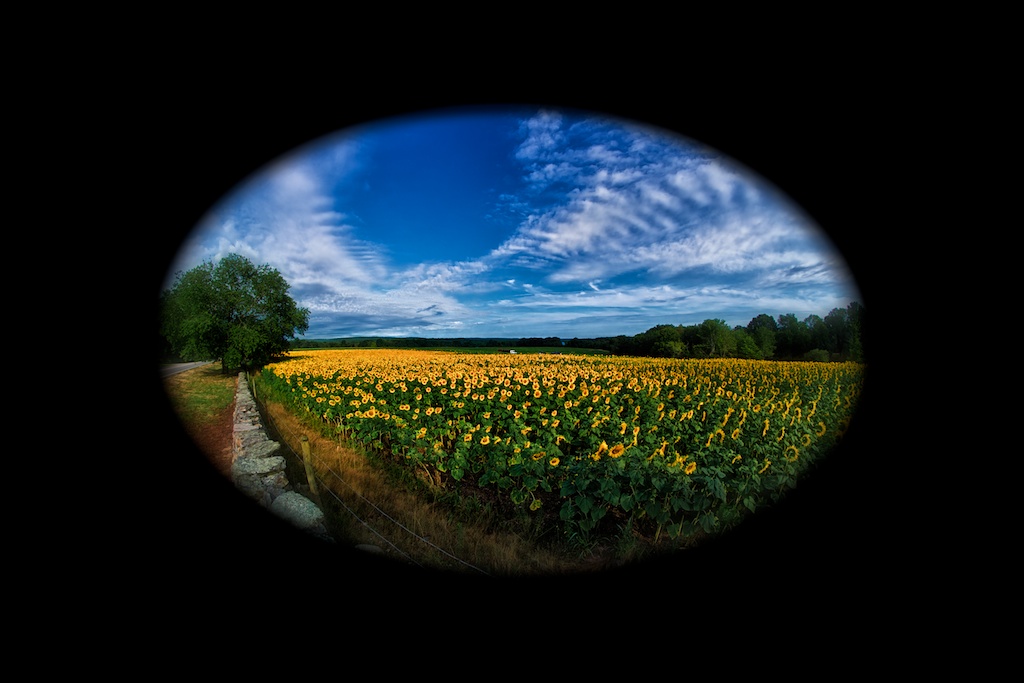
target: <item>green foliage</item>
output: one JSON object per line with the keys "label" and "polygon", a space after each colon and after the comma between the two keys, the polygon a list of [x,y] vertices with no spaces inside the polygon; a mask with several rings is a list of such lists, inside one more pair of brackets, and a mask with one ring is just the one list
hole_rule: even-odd
{"label": "green foliage", "polygon": [[221,360],[224,373],[261,367],[289,348],[289,339],[308,329],[309,310],[298,307],[288,293],[289,286],[279,272],[267,265],[256,266],[244,257],[233,254],[223,258],[215,265],[208,261],[186,272],[177,274],[174,284],[161,295],[161,331],[172,351],[186,361]]}
{"label": "green foliage", "polygon": [[696,348],[700,349],[698,356],[713,358],[736,357],[736,340],[732,331],[724,321],[719,319],[707,319],[699,326],[697,335],[700,341]]}
{"label": "green foliage", "polygon": [[805,354],[805,360],[815,362],[827,362],[830,360],[829,351],[822,349],[812,349]]}
{"label": "green foliage", "polygon": [[261,375],[261,386],[274,387],[303,413],[318,416],[345,438],[385,451],[409,467],[444,473],[452,484],[487,490],[499,505],[544,516],[581,544],[619,529],[636,530],[644,538],[682,540],[729,529],[751,513],[777,502],[816,461],[828,452],[844,429],[859,395],[863,368],[851,363],[795,363],[715,359],[690,360],[563,357],[520,359],[513,366],[495,357],[456,355],[435,358],[415,352],[405,358],[383,351],[375,368],[373,357],[315,351],[268,367]]}
{"label": "green foliage", "polygon": [[745,328],[738,327],[733,330],[736,345],[736,355],[740,358],[760,360],[764,359],[763,350],[752,335],[747,332]]}

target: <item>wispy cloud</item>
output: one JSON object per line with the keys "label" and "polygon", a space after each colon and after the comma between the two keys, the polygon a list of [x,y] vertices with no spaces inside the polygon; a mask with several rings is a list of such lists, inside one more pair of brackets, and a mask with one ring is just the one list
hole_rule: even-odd
{"label": "wispy cloud", "polygon": [[617,126],[602,122],[577,123],[566,128],[558,115],[543,114],[520,127],[528,135],[517,151],[531,192],[541,195],[560,183],[561,199],[521,223],[517,232],[491,254],[497,258],[514,258],[517,265],[543,271],[548,282],[585,282],[595,277],[610,278],[630,272],[647,272],[662,278],[700,269],[723,273],[755,272],[765,267],[806,267],[808,256],[803,249],[791,245],[802,240],[808,229],[779,207],[779,199],[769,196],[724,161],[695,146],[687,150],[681,141],[664,141],[637,129],[616,137]]}
{"label": "wispy cloud", "polygon": [[[477,164],[496,171],[488,204],[475,195],[457,208],[461,217],[470,201],[479,208],[478,218],[448,226],[453,211],[430,216],[431,231],[409,230],[408,225],[421,225],[423,209],[400,193],[405,183],[374,175],[376,150],[387,135],[386,129],[364,144],[357,131],[300,151],[267,168],[212,211],[179,252],[181,270],[233,252],[280,270],[298,302],[311,310],[309,337],[358,335],[479,336],[602,336],[643,331],[654,325],[730,315],[741,323],[759,313],[822,312],[847,303],[853,282],[818,230],[771,188],[700,145],[621,122],[542,111],[512,123],[516,140],[497,157]],[[407,225],[375,225],[353,205],[352,198],[388,207],[378,215],[411,217]],[[460,243],[458,230],[473,231],[473,249],[462,248],[459,258],[444,259],[445,245]],[[403,174],[430,173],[431,163],[421,169],[392,148],[390,159],[400,159]],[[394,187],[399,194],[384,194],[380,187]]]}

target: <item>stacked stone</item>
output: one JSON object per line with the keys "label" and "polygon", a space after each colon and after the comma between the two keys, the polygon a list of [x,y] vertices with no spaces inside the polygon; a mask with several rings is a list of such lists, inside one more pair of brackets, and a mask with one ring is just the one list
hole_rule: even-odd
{"label": "stacked stone", "polygon": [[243,371],[237,381],[234,413],[232,479],[237,488],[276,515],[303,530],[328,541],[333,540],[324,525],[324,515],[315,503],[292,489],[286,474],[286,460],[280,453],[281,444],[270,439],[262,425],[261,418]]}
{"label": "stacked stone", "polygon": [[244,374],[240,373],[237,382],[234,413],[232,478],[237,488],[267,508],[271,506],[273,500],[287,490],[289,483],[285,474],[286,464],[285,458],[278,454],[281,447],[280,443],[270,440],[262,425],[261,419]]}

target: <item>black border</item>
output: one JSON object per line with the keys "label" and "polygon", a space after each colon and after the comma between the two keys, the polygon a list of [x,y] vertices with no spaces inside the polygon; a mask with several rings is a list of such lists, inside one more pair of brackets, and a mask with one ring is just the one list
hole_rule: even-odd
{"label": "black border", "polygon": [[[599,603],[611,613],[637,615],[658,610],[672,611],[708,598],[730,603],[740,594],[760,606],[778,600],[783,609],[844,605],[869,594],[877,579],[875,567],[891,536],[880,518],[899,494],[886,488],[874,471],[881,454],[877,402],[886,368],[882,346],[883,317],[874,262],[888,226],[879,223],[879,189],[864,172],[875,140],[838,98],[802,90],[757,95],[740,87],[680,86],[680,92],[655,95],[624,78],[583,87],[528,88],[474,92],[471,88],[409,89],[409,96],[386,97],[380,83],[368,88],[338,83],[335,90],[274,84],[260,92],[226,83],[213,100],[207,92],[176,93],[142,134],[152,176],[151,195],[139,197],[159,219],[151,232],[153,258],[143,308],[153,304],[176,248],[204,213],[237,183],[284,152],[345,127],[389,116],[447,107],[530,103],[595,110],[673,130],[725,153],[778,186],[828,232],[854,271],[870,323],[865,344],[870,368],[863,403],[842,447],[777,509],[761,515],[721,541],[675,559],[604,574],[563,579],[482,580],[406,570],[302,537],[248,502],[211,469],[171,415],[154,368],[151,404],[165,420],[158,443],[150,443],[153,461],[175,464],[169,489],[151,488],[145,494],[152,517],[144,537],[133,538],[154,556],[153,570],[171,577],[147,596],[169,611],[219,605],[227,611],[249,610],[260,591],[278,588],[301,603],[303,582],[332,575],[355,595],[373,595],[374,610],[431,611],[415,594],[418,586],[458,612],[466,611],[485,624],[508,623],[508,606],[521,598],[555,601],[537,609],[548,616]],[[387,92],[405,87],[390,83]]]}

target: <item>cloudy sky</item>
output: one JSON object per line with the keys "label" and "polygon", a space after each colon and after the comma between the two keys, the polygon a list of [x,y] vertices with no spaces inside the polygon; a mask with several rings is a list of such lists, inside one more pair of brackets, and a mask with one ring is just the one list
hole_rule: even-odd
{"label": "cloudy sky", "polygon": [[272,162],[225,197],[187,237],[168,276],[233,252],[278,270],[291,286],[290,295],[310,312],[309,339],[357,336],[500,337],[558,336],[564,339],[637,334],[659,324],[696,324],[711,317],[742,326],[759,314],[822,315],[859,298],[856,286],[827,235],[766,180],[700,143],[632,122],[558,110],[474,109],[401,117],[338,132]]}

